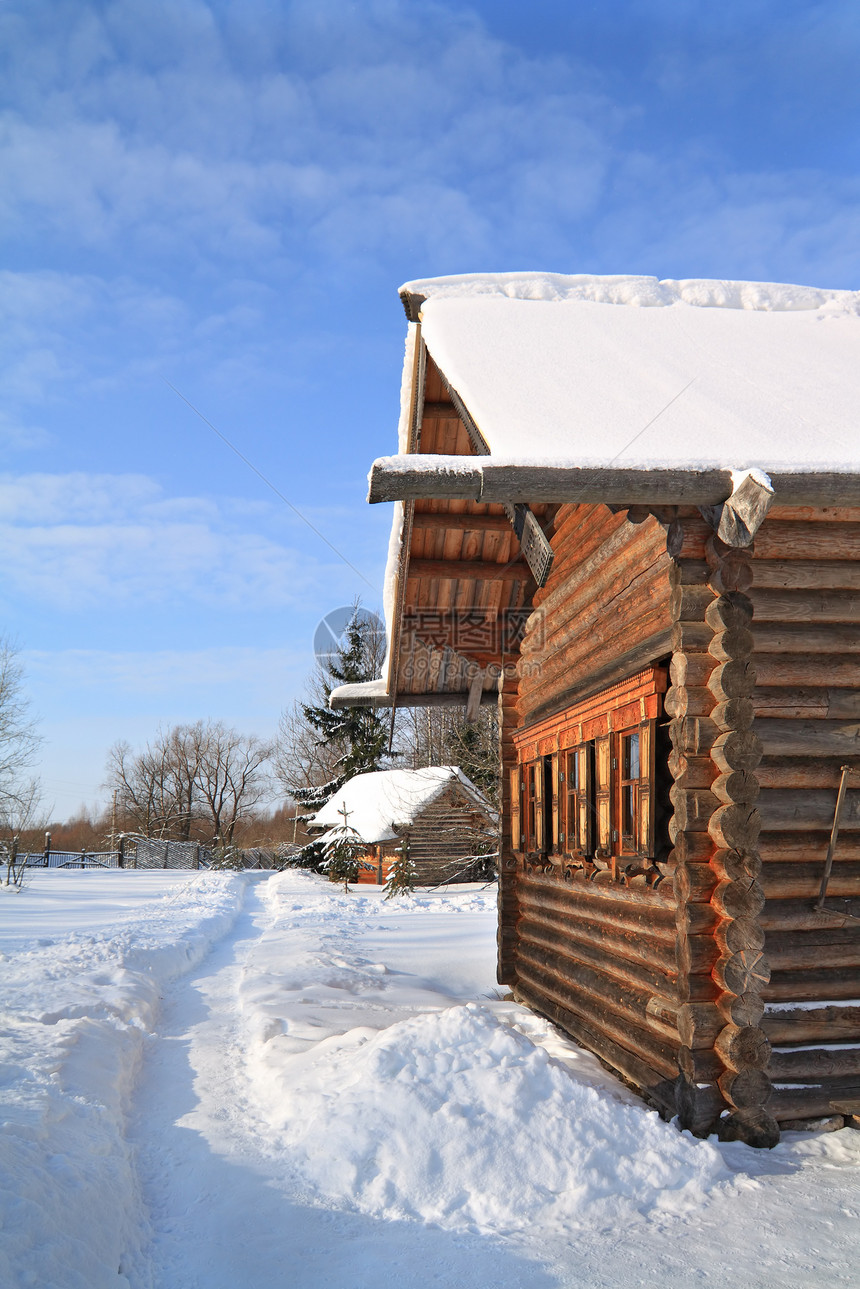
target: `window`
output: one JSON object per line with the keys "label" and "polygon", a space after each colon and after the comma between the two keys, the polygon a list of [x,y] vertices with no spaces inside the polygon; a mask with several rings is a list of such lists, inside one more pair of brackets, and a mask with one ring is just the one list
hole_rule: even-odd
{"label": "window", "polygon": [[669,849],[668,752],[659,722],[662,715],[662,696],[668,682],[666,669],[657,664],[513,735],[520,765],[511,772],[511,832],[513,848],[543,869],[547,863],[566,875],[584,869],[586,877],[608,872],[616,881],[657,872],[653,861]]}
{"label": "window", "polygon": [[617,744],[616,762],[618,799],[616,817],[618,821],[618,838],[621,854],[638,854],[641,848],[639,795],[641,774],[640,765],[640,735],[637,731],[616,735]]}
{"label": "window", "polygon": [[523,847],[528,853],[542,852],[544,843],[543,794],[543,766],[541,761],[533,761],[524,767],[523,784]]}
{"label": "window", "polygon": [[594,770],[594,743],[587,743],[559,754],[563,768],[560,775],[561,812],[560,817],[559,850],[571,855],[588,855],[592,853],[592,841],[595,807],[593,796]]}

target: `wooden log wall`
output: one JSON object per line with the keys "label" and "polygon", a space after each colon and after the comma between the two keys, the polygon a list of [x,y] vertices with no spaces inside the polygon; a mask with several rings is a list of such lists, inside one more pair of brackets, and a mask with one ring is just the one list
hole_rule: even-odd
{"label": "wooden log wall", "polygon": [[519,803],[511,803],[511,771],[516,766],[517,754],[512,737],[517,727],[517,677],[513,667],[504,668],[499,678],[498,711],[500,769],[500,802],[499,911],[497,937],[497,977],[500,984],[514,985],[516,980],[515,960],[518,905],[518,861],[512,846],[511,827],[512,805],[519,811]]}
{"label": "wooden log wall", "polygon": [[[544,867],[514,855],[506,832],[502,861],[500,940],[500,979],[513,985],[515,996],[550,1018],[629,1080],[667,1117],[674,1115],[681,1023],[691,1037],[690,1073],[703,1080],[714,1065],[699,1024],[700,999],[696,990],[682,1018],[677,986],[675,897],[670,880],[653,887],[643,878],[621,886],[609,872],[588,873],[561,862]],[[506,689],[502,740],[503,786],[510,794],[510,768],[517,762],[506,721],[513,716],[517,727],[532,724],[632,674],[670,652],[670,567],[665,526],[650,516],[639,524],[604,507],[568,505],[559,509],[552,537],[554,564],[549,584],[537,594],[520,655],[518,695],[513,709]],[[691,916],[696,954],[715,918],[707,907]]]}
{"label": "wooden log wall", "polygon": [[[673,814],[669,827],[673,849],[669,861],[675,895],[677,988],[683,1019],[682,1041],[678,1054],[679,1077],[676,1094],[680,1123],[698,1134],[710,1131],[725,1105],[717,1082],[724,1069],[714,1058],[713,1046],[725,1024],[717,1002],[720,992],[712,979],[718,953],[715,931],[720,918],[709,902],[717,881],[709,862],[714,849],[707,828],[719,801],[711,790],[716,774],[710,752],[717,738],[717,728],[710,715],[717,703],[708,686],[716,662],[708,650],[714,635],[705,617],[713,598],[705,552],[710,531],[699,515],[692,515],[674,523],[669,540],[678,554],[671,572],[672,661],[670,668],[671,685],[665,700],[671,743],[669,766],[673,781],[670,792]],[[695,1068],[693,1054],[702,1048],[711,1060],[707,1072]],[[703,910],[711,914],[702,927]]]}
{"label": "wooden log wall", "polygon": [[[833,1115],[832,1103],[860,1098],[860,920],[860,837],[860,562],[860,510],[773,508],[756,538],[749,595],[754,611],[752,626],[756,681],[751,697],[763,755],[758,768],[761,874],[765,905],[760,917],[771,974],[763,993],[766,1009],[761,1025],[772,1045],[769,1072],[774,1088],[769,1109],[783,1123]],[[852,768],[826,905],[827,914],[815,910],[843,764]]]}
{"label": "wooden log wall", "polygon": [[473,880],[474,872],[463,861],[475,855],[483,844],[496,844],[496,823],[491,814],[477,808],[462,790],[452,786],[422,811],[409,831],[409,852],[415,871],[417,884],[426,885]]}
{"label": "wooden log wall", "polygon": [[[564,506],[556,515],[554,575],[536,600],[522,649],[516,711],[506,693],[505,718],[527,727],[671,651],[671,687],[664,701],[671,742],[671,854],[658,865],[666,880],[654,888],[618,887],[557,864],[545,866],[503,852],[500,975],[524,1001],[551,1017],[693,1130],[771,1146],[781,1125],[833,1114],[833,1103],[860,1098],[860,617],[854,592],[860,587],[860,512],[773,509],[748,551],[727,548],[697,511],[688,509],[638,522],[602,507]],[[843,764],[853,769],[825,913],[814,911]],[[513,750],[503,734],[503,782],[508,793]]]}
{"label": "wooden log wall", "polygon": [[775,1145],[779,1138],[778,1124],[770,1110],[772,1088],[766,1072],[771,1047],[760,1024],[764,1011],[762,993],[771,973],[764,954],[764,934],[758,918],[765,901],[760,883],[761,860],[757,845],[761,821],[756,806],[760,788],[755,773],[762,749],[753,730],[754,711],[750,696],[756,679],[752,663],[752,605],[746,593],[752,582],[750,552],[726,547],[717,537],[708,540],[709,585],[717,597],[707,606],[705,617],[714,632],[708,651],[717,662],[707,684],[716,704],[710,715],[717,734],[710,753],[717,775],[710,789],[720,804],[709,819],[709,833],[716,848],[710,863],[719,880],[710,901],[721,917],[715,936],[720,954],[712,975],[723,991],[717,1005],[725,1025],[715,1039],[715,1050],[724,1067],[717,1083],[732,1112],[721,1122],[721,1135],[761,1146]]}
{"label": "wooden log wall", "polygon": [[554,561],[549,583],[533,595],[534,608],[520,651],[518,709],[519,722],[524,725],[569,705],[579,697],[625,678],[669,651],[670,560],[664,526],[651,516],[641,523],[631,523],[624,512],[616,514],[605,506],[569,505],[559,509],[552,534]]}
{"label": "wooden log wall", "polygon": [[368,846],[363,859],[367,866],[360,869],[357,882],[375,884],[388,881],[391,866],[401,853],[400,849],[407,838],[417,886],[429,886],[475,880],[475,874],[480,865],[467,862],[477,855],[496,848],[498,834],[497,821],[492,810],[479,808],[462,788],[452,785],[418,815],[408,833],[398,838]]}
{"label": "wooden log wall", "polygon": [[[719,1128],[722,1135],[765,1147],[779,1140],[779,1127],[766,1108],[772,1090],[765,1072],[770,1050],[760,1024],[764,1008],[760,992],[768,971],[762,952],[764,934],[756,919],[764,900],[757,878],[760,862],[756,849],[758,819],[754,805],[758,790],[754,772],[762,752],[752,731],[751,604],[744,593],[751,581],[749,555],[724,546],[699,516],[689,513],[673,524],[669,542],[678,554],[672,572],[673,653],[665,707],[670,720],[673,819],[670,824],[677,924],[678,988],[682,999],[683,1045],[679,1052],[678,1112],[683,1125],[700,1134]],[[704,1079],[693,1063],[694,1041],[707,1047],[711,1063]],[[704,935],[693,929],[704,905],[713,919]],[[698,996],[701,1000],[694,1014],[687,1012],[688,1000]]]}

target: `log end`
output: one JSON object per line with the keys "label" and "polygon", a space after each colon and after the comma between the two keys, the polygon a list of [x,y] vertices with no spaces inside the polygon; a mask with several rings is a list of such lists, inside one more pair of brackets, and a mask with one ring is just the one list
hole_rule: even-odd
{"label": "log end", "polygon": [[719,1134],[720,1141],[739,1141],[756,1148],[770,1149],[776,1146],[780,1139],[780,1130],[778,1122],[762,1108],[737,1110],[720,1121]]}

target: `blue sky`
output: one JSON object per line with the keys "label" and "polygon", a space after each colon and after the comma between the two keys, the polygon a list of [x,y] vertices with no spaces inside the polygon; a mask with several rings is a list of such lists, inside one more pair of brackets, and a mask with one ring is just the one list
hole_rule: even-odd
{"label": "blue sky", "polygon": [[[42,732],[44,785],[59,817],[97,796],[107,748],[119,737],[139,744],[164,723],[210,716],[267,735],[309,671],[316,621],[356,595],[378,608],[390,514],[363,503],[368,462],[394,446],[405,321],[395,290],[403,280],[438,274],[519,269],[761,279],[860,288],[860,7],[851,2],[640,0],[486,0],[473,4],[419,0],[13,1],[0,8],[0,628],[20,646]],[[223,444],[171,386],[208,418],[364,575],[347,566]]]}

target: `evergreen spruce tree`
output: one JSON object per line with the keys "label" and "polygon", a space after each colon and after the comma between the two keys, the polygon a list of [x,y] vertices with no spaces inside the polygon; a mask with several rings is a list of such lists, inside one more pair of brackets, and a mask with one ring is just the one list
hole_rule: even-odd
{"label": "evergreen spruce tree", "polygon": [[408,894],[415,890],[416,875],[410,854],[410,839],[408,833],[404,833],[401,846],[397,848],[397,856],[392,866],[384,889],[386,901],[395,896]]}
{"label": "evergreen spruce tree", "polygon": [[[365,682],[375,678],[379,662],[379,640],[371,622],[361,615],[360,606],[357,602],[336,656],[322,664],[324,672],[321,700],[315,703],[302,703],[301,708],[305,721],[316,732],[320,746],[332,747],[338,754],[335,764],[336,774],[323,783],[311,786],[291,786],[290,793],[294,800],[310,814],[319,811],[347,781],[356,775],[381,769],[387,759],[388,721],[384,715],[371,708],[351,708],[335,712],[327,705],[331,690],[342,684]],[[320,842],[312,840],[287,860],[287,866],[309,868],[318,872],[331,871]]]}
{"label": "evergreen spruce tree", "polygon": [[[303,705],[305,719],[318,731],[322,744],[335,744],[343,748],[338,764],[339,776],[318,790],[327,793],[326,800],[346,781],[358,774],[380,769],[386,757],[388,731],[386,718],[372,708],[351,707],[337,713],[327,706]],[[368,634],[371,628],[360,616],[357,608],[346,629],[344,641],[335,660],[329,661],[327,669],[332,683],[326,683],[326,700],[337,685],[365,682],[374,678],[375,660]]]}
{"label": "evergreen spruce tree", "polygon": [[324,685],[325,701],[322,705],[301,704],[305,719],[318,733],[320,743],[338,748],[337,775],[325,784],[309,788],[296,788],[292,794],[298,803],[316,809],[321,808],[345,782],[358,774],[379,770],[387,758],[388,723],[385,717],[372,708],[351,707],[341,711],[332,711],[327,702],[332,690],[339,685],[364,682],[373,679],[376,666],[374,642],[368,638],[372,628],[360,615],[357,606],[345,633],[345,638],[336,658],[327,663],[328,676]]}
{"label": "evergreen spruce tree", "polygon": [[324,859],[322,867],[332,881],[343,881],[345,891],[349,893],[349,882],[357,882],[360,863],[360,858],[364,845],[357,832],[348,822],[349,813],[344,805],[340,813],[344,822],[332,829],[324,847]]}

